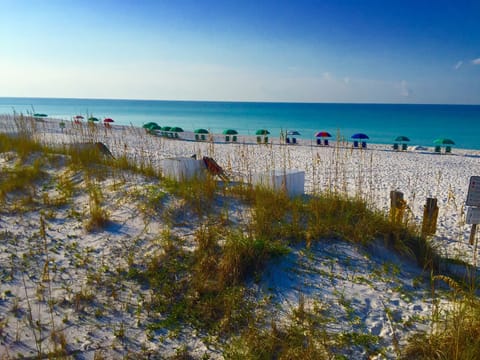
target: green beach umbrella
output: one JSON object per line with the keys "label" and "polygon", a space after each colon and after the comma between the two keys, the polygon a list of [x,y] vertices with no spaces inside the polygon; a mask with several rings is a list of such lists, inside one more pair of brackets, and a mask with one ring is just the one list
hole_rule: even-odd
{"label": "green beach umbrella", "polygon": [[201,128],[197,129],[196,130],[195,128],[194,133],[199,134],[209,134],[209,131],[205,129]]}
{"label": "green beach umbrella", "polygon": [[150,129],[151,126],[155,126],[159,127],[159,125],[155,122],[149,122],[145,124],[142,127],[146,129]]}
{"label": "green beach umbrella", "polygon": [[184,132],[184,130],[180,127],[173,127],[169,130],[172,132]]}
{"label": "green beach umbrella", "polygon": [[394,141],[397,142],[408,142],[411,140],[408,137],[404,136],[400,136],[396,137]]}
{"label": "green beach umbrella", "polygon": [[453,140],[446,138],[437,138],[439,139],[435,139],[434,142],[435,145],[453,145],[455,144]]}
{"label": "green beach umbrella", "polygon": [[260,129],[258,130],[257,130],[255,134],[258,135],[267,135],[271,133],[268,130],[264,129]]}
{"label": "green beach umbrella", "polygon": [[90,117],[89,116],[88,121],[93,122],[97,122],[100,120],[98,118],[94,117]]}
{"label": "green beach umbrella", "polygon": [[146,127],[146,129],[151,130],[161,130],[162,128],[162,127],[155,123],[151,123],[153,124],[150,124],[150,126]]}
{"label": "green beach umbrella", "polygon": [[227,129],[223,131],[223,134],[228,135],[236,135],[239,133],[236,130],[232,129]]}
{"label": "green beach umbrella", "polygon": [[33,116],[37,118],[44,117],[48,117],[48,116],[47,114],[39,113],[35,113]]}

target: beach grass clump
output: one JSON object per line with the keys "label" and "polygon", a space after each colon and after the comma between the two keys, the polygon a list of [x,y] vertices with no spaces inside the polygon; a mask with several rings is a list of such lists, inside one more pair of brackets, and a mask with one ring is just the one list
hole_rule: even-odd
{"label": "beach grass clump", "polygon": [[26,131],[15,133],[12,134],[0,133],[0,153],[15,150],[19,157],[23,160],[33,153],[38,152],[45,152],[46,146],[42,144],[33,137],[33,133]]}
{"label": "beach grass clump", "polygon": [[[438,275],[433,277],[432,282],[440,281],[448,284],[451,288],[451,301],[444,315],[432,314],[432,324],[429,331],[417,333],[409,337],[409,341],[402,354],[402,358],[407,359],[476,359],[480,358],[480,302],[474,288],[470,290],[465,290],[463,285],[446,276]],[[435,311],[440,312],[441,308]]]}
{"label": "beach grass clump", "polygon": [[102,206],[103,199],[103,195],[100,186],[92,181],[87,181],[87,190],[89,197],[89,217],[85,224],[85,229],[90,232],[96,230],[101,229],[105,227],[109,221],[109,214],[107,210]]}
{"label": "beach grass clump", "polygon": [[6,168],[2,169],[2,173],[0,175],[0,201],[5,201],[7,194],[14,194],[27,196],[32,199],[33,199],[37,192],[37,183],[48,176],[42,168],[44,162],[42,158],[36,158],[30,166],[21,162],[17,163],[13,168]]}
{"label": "beach grass clump", "polygon": [[218,184],[212,176],[208,175],[204,177],[195,177],[181,181],[177,181],[167,178],[162,179],[161,183],[167,192],[181,199],[185,202],[185,208],[191,209],[197,216],[206,216],[213,208],[214,203],[218,188]]}
{"label": "beach grass clump", "polygon": [[280,324],[275,319],[266,325],[263,320],[256,320],[251,322],[236,336],[226,345],[224,354],[227,359],[329,359],[336,358],[332,349],[337,342],[336,335],[327,332],[325,315],[321,306],[317,306],[307,310],[301,300],[297,309],[293,309],[288,319]]}

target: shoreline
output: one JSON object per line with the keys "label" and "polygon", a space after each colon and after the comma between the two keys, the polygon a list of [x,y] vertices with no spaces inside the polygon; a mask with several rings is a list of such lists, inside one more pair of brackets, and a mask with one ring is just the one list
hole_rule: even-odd
{"label": "shoreline", "polygon": [[[297,144],[288,144],[281,142],[280,136],[273,136],[269,134],[269,145],[284,146],[301,146],[321,148],[326,146],[320,146],[316,144],[316,138],[313,137],[309,139],[297,138]],[[407,143],[408,147],[407,151],[400,150],[395,152],[422,151],[427,153],[438,154],[434,152],[435,145],[419,145],[412,143]],[[257,135],[250,135],[238,134],[238,139],[237,144],[260,145],[266,145],[261,143],[257,143],[256,139]],[[367,148],[363,150],[393,150],[393,143],[371,143],[367,138]],[[480,149],[466,148],[458,148],[453,145],[452,148],[453,153],[448,155],[460,154],[465,155],[469,153],[480,156]],[[73,121],[47,117],[46,119],[39,119],[29,118],[29,120],[41,123],[47,123],[49,122],[58,124],[61,122],[74,126]],[[235,144],[234,142],[225,142],[225,135],[220,133],[211,133],[205,136],[213,136],[213,144]],[[197,142],[202,142],[195,140],[195,133],[192,131],[183,131],[179,136],[178,140]],[[140,126],[134,125],[111,124],[109,128],[118,130],[132,128],[144,131],[146,130]],[[354,140],[346,138],[339,143],[349,145],[340,145],[345,148],[353,148],[352,144]],[[329,140],[329,147],[335,147],[337,141],[333,135]],[[99,128],[105,128],[103,124],[99,122],[94,124]],[[88,126],[88,122],[84,121],[80,124],[83,126]],[[13,115],[4,114],[0,114],[0,117],[5,116],[13,117]],[[414,147],[427,148],[425,149],[415,150]],[[442,144],[442,155],[444,152],[444,147]],[[212,142],[208,140],[203,142],[207,143]]]}

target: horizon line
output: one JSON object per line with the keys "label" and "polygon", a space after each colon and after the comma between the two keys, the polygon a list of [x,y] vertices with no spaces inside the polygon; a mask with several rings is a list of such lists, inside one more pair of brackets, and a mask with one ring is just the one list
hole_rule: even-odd
{"label": "horizon line", "polygon": [[399,102],[397,103],[393,102],[357,101],[359,102],[335,101],[322,102],[320,101],[275,101],[271,100],[267,101],[263,100],[203,100],[181,99],[151,99],[129,98],[104,98],[100,97],[96,98],[82,97],[55,97],[33,96],[0,96],[0,99],[47,99],[70,100],[90,100],[99,101],[103,100],[116,101],[139,101],[162,102],[193,102],[216,103],[243,103],[266,104],[334,104],[357,105],[422,105],[445,106],[480,106],[480,103],[415,103]]}

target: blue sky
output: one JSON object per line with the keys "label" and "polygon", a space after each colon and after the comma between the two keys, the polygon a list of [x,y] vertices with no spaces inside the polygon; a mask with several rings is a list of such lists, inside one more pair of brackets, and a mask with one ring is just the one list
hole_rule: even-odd
{"label": "blue sky", "polygon": [[109,0],[0,0],[0,96],[65,97],[98,98],[316,102],[429,103],[480,104],[480,1],[438,1],[310,0],[283,1],[265,0],[202,0],[139,0],[135,1]]}

